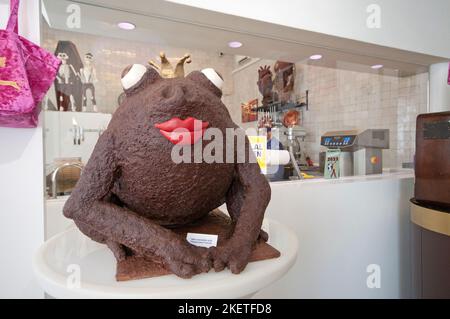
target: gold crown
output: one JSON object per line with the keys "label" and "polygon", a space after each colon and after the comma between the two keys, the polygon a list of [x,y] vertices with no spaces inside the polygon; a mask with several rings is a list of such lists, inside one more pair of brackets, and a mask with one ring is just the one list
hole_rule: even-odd
{"label": "gold crown", "polygon": [[166,78],[183,78],[185,75],[184,68],[184,64],[192,62],[189,54],[185,54],[182,58],[178,58],[178,62],[174,68],[166,56],[164,52],[160,52],[161,65],[157,65],[153,60],[148,61],[150,65],[159,71],[161,77]]}

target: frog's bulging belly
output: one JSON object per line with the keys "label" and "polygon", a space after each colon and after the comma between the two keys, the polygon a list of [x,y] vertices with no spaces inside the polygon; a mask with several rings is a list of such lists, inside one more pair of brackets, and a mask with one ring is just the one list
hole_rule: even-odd
{"label": "frog's bulging belly", "polygon": [[[144,169],[139,170],[132,167],[124,167],[113,188],[113,192],[127,208],[159,224],[168,226],[173,225],[181,225],[189,223],[203,216],[224,203],[226,194],[232,183],[234,168],[234,164],[202,164],[189,164],[167,165],[163,168],[152,165]],[[154,169],[160,169],[155,175]],[[161,173],[161,169],[166,170]]]}

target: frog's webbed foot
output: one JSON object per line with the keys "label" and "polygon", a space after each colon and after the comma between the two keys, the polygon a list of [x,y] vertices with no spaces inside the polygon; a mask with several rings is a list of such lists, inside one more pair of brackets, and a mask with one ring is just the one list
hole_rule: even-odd
{"label": "frog's webbed foot", "polygon": [[126,248],[121,244],[113,241],[108,240],[107,239],[106,244],[108,247],[113,253],[115,257],[118,262],[125,260],[127,256]]}

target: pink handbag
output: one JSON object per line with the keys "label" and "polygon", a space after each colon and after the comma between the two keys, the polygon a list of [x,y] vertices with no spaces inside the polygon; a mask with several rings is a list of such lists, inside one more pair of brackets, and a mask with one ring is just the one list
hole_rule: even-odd
{"label": "pink handbag", "polygon": [[450,61],[449,64],[448,77],[448,85],[450,85]]}
{"label": "pink handbag", "polygon": [[38,122],[38,117],[40,110],[39,104],[55,79],[61,61],[50,53],[24,38],[18,35],[18,20],[19,0],[10,0],[11,13],[6,30],[0,30],[0,126],[17,128],[36,127]]}

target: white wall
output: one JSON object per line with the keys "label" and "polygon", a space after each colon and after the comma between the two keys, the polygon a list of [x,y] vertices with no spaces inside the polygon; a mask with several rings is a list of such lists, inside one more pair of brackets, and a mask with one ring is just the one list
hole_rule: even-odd
{"label": "white wall", "polygon": [[450,111],[450,84],[448,84],[448,76],[450,71],[448,63],[438,63],[430,66],[430,108],[429,112],[437,112]]}
{"label": "white wall", "polygon": [[[173,2],[224,13],[276,24],[367,42],[415,52],[450,58],[450,21],[449,17],[450,7],[450,1],[446,0],[353,0],[322,0],[318,1],[304,0],[265,0],[253,1],[249,0],[237,1],[184,0],[167,0]],[[379,4],[381,9],[381,29],[369,29],[366,25],[366,20],[369,15],[366,11],[368,6],[373,3]]]}
{"label": "white wall", "polygon": [[[34,278],[31,265],[33,253],[44,240],[44,183],[43,140],[42,127],[34,129],[16,129],[0,128],[0,249],[1,253],[0,266],[0,298],[38,298],[43,297],[43,292],[37,285]],[[20,33],[34,42],[39,42],[40,37],[39,20],[39,0],[27,0],[22,1],[20,15]],[[4,29],[9,10],[8,0],[0,0],[0,29]]]}

